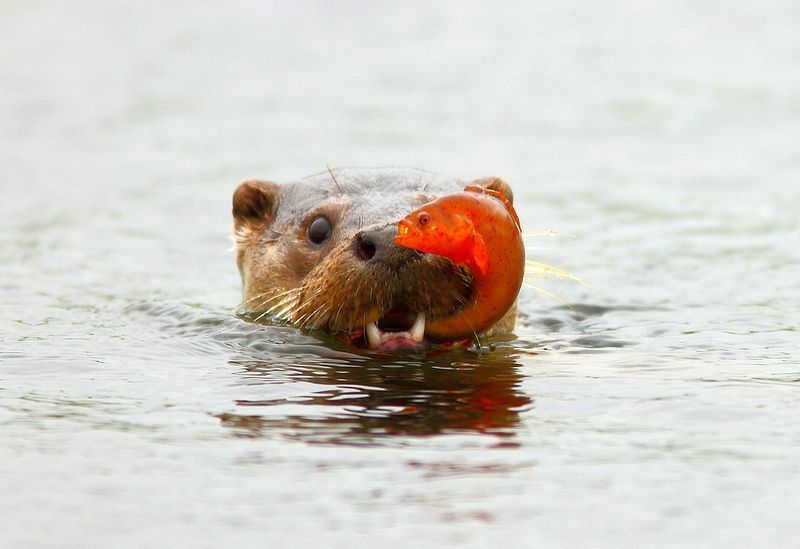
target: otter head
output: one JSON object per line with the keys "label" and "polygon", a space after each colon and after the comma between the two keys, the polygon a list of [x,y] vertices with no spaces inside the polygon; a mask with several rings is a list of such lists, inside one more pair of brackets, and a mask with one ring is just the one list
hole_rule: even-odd
{"label": "otter head", "polygon": [[[387,168],[383,169],[340,169],[315,175],[300,181],[280,185],[266,181],[246,181],[237,188],[233,197],[233,212],[237,259],[243,287],[242,310],[248,317],[280,319],[301,327],[324,329],[332,333],[344,333],[370,347],[387,349],[419,347],[425,344],[424,327],[426,318],[457,314],[470,300],[472,276],[468,270],[443,257],[419,252],[396,244],[397,222],[412,210],[440,196],[461,190],[465,183],[419,170]],[[511,200],[511,189],[500,179],[488,179],[475,182],[504,193]],[[511,311],[500,323],[507,329],[513,328],[515,312]]]}

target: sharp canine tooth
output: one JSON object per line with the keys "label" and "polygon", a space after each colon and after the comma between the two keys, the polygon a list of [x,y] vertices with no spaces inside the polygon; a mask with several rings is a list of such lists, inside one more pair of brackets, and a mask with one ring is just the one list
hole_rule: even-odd
{"label": "sharp canine tooth", "polygon": [[374,349],[378,347],[381,341],[381,332],[377,326],[376,322],[371,322],[365,326],[369,347]]}
{"label": "sharp canine tooth", "polygon": [[413,325],[409,331],[412,339],[417,342],[422,342],[424,335],[426,323],[426,318],[425,313],[419,312],[417,316]]}

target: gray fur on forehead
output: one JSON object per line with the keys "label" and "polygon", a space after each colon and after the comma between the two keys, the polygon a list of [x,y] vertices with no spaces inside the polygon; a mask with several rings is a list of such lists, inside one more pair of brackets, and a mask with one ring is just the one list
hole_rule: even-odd
{"label": "gray fur on forehead", "polygon": [[346,207],[350,220],[365,228],[375,224],[384,225],[395,218],[399,220],[411,210],[438,196],[459,191],[465,186],[464,182],[419,169],[405,168],[337,168],[332,170],[336,183],[327,171],[307,177],[299,181],[283,185],[281,192],[287,199],[282,204],[291,204],[291,212],[279,206],[279,217],[286,215],[295,219],[327,204]]}

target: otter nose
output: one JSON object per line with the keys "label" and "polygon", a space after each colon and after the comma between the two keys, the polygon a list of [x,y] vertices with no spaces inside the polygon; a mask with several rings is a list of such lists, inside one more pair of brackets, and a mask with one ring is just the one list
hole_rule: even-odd
{"label": "otter nose", "polygon": [[394,223],[378,229],[365,231],[360,233],[355,236],[354,249],[355,255],[363,261],[386,262],[393,263],[406,261],[415,254],[409,254],[410,250],[397,245],[394,241],[395,236],[397,236],[397,227]]}
{"label": "otter nose", "polygon": [[361,233],[356,236],[356,255],[365,261],[369,261],[375,256],[378,245],[379,235],[374,231]]}

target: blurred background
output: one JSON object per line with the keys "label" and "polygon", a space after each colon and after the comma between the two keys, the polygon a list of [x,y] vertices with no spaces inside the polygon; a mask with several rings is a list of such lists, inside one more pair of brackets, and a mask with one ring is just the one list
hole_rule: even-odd
{"label": "blurred background", "polygon": [[[450,2],[159,2],[2,0],[0,4],[0,411],[0,541],[10,547],[282,546],[371,546],[382,539],[423,547],[495,545],[526,546],[794,546],[800,472],[798,309],[800,302],[800,6],[795,2]],[[234,314],[241,293],[229,236],[231,194],[241,179],[292,181],[328,166],[415,166],[464,180],[497,175],[511,183],[525,231],[554,230],[554,236],[529,237],[529,257],[565,268],[590,283],[532,281],[573,305],[572,309],[532,289],[523,289],[518,337],[483,355],[384,357],[357,355],[322,335],[242,322]]]}

